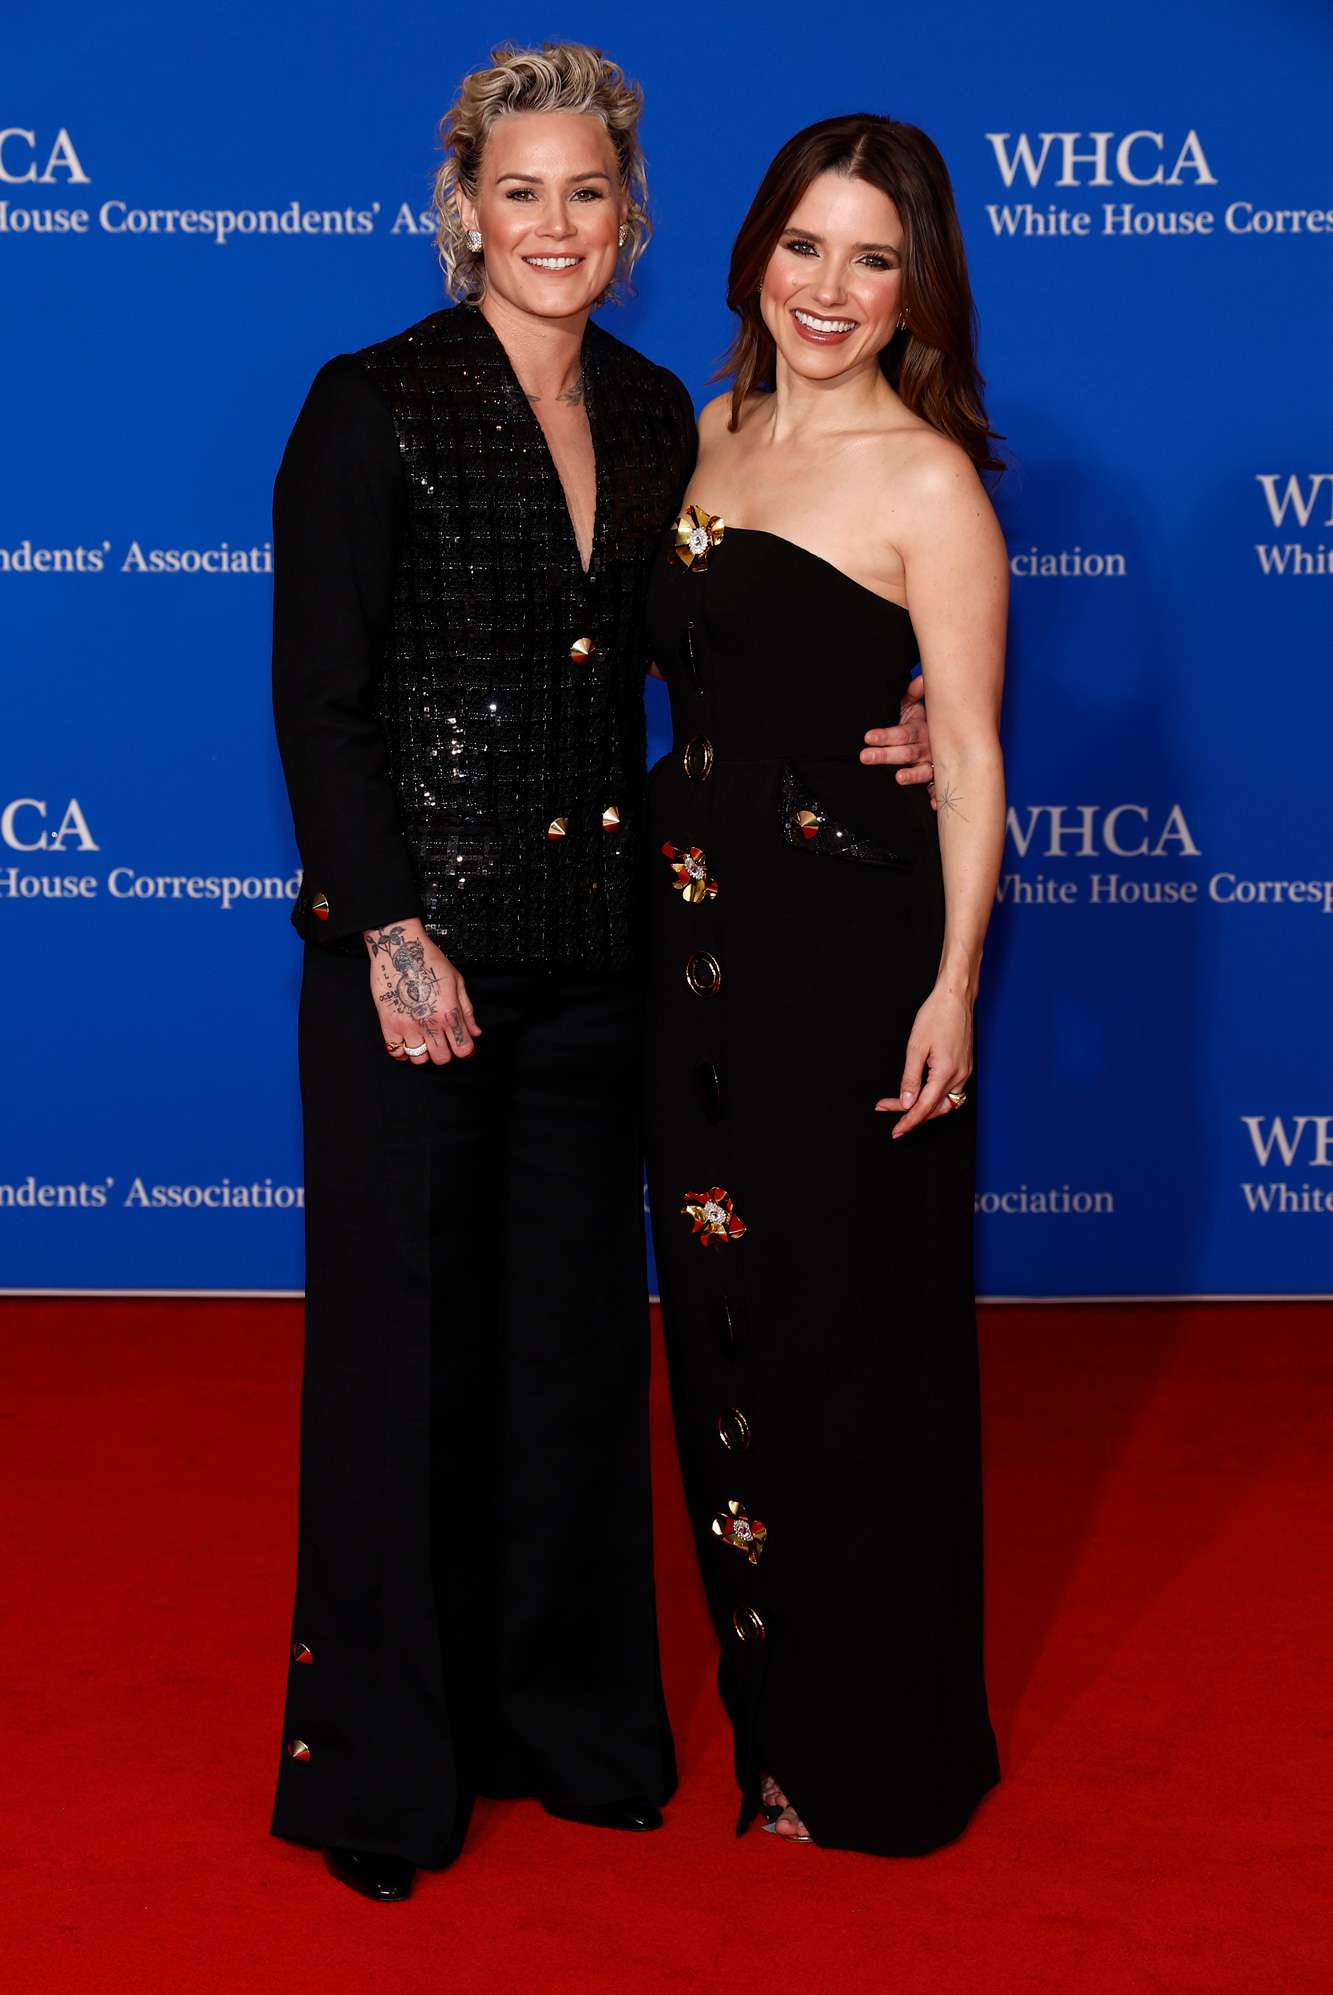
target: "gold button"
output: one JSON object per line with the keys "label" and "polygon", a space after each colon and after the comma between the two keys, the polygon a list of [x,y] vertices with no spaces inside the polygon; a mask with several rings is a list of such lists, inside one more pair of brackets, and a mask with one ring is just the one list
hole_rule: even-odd
{"label": "gold button", "polygon": [[313,1653],[306,1644],[296,1641],[293,1645],[293,1658],[296,1663],[313,1664]]}
{"label": "gold button", "polygon": [[753,1607],[746,1605],[737,1607],[733,1612],[732,1623],[735,1633],[743,1644],[760,1644],[766,1639],[767,1630],[763,1619]]}
{"label": "gold button", "polygon": [[287,1741],[286,1752],[291,1759],[298,1761],[309,1761],[311,1754],[308,1743],[298,1738]]}
{"label": "gold button", "polygon": [[329,918],[331,910],[327,895],[320,893],[313,897],[311,904],[312,911],[318,920],[325,921]]}
{"label": "gold button", "polygon": [[614,833],[619,830],[621,821],[620,812],[618,806],[610,805],[605,808],[602,813],[602,828],[605,833]]}
{"label": "gold button", "polygon": [[549,823],[546,836],[551,841],[562,839],[568,834],[570,819],[566,816],[557,816]]}
{"label": "gold button", "polygon": [[696,995],[714,995],[719,991],[722,978],[720,966],[715,956],[708,952],[695,952],[688,957],[685,967],[685,977],[689,989]]}
{"label": "gold button", "polygon": [[569,655],[571,662],[576,664],[584,662],[594,656],[598,648],[596,641],[590,636],[581,636],[571,645]]}
{"label": "gold button", "polygon": [[711,773],[714,762],[714,749],[710,739],[698,734],[688,742],[684,753],[683,764],[686,775],[691,781],[705,781]]}
{"label": "gold button", "polygon": [[748,1452],[752,1437],[749,1422],[740,1408],[733,1407],[724,1409],[717,1416],[717,1433],[723,1447],[729,1452]]}

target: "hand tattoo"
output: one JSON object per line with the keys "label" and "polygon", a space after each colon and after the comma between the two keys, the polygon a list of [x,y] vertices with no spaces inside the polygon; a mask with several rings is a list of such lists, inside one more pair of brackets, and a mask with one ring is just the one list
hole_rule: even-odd
{"label": "hand tattoo", "polygon": [[447,1014],[446,1021],[450,1035],[456,1047],[461,1050],[468,1045],[468,1035],[465,1029],[461,1013],[456,1007]]}
{"label": "hand tattoo", "polygon": [[434,969],[426,966],[424,945],[419,938],[408,938],[401,925],[380,931],[366,931],[365,938],[373,961],[382,954],[388,956],[393,969],[398,972],[396,982],[388,983],[389,965],[382,966],[386,986],[378,1001],[421,1023],[429,1018],[435,1009],[440,980]]}

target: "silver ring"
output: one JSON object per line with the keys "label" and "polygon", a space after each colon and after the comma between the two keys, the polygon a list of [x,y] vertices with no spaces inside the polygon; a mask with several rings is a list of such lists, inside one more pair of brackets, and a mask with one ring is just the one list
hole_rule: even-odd
{"label": "silver ring", "polygon": [[403,1049],[409,1057],[416,1057],[426,1053],[429,1050],[427,1045],[424,1041],[422,1044],[414,1047],[404,1045]]}

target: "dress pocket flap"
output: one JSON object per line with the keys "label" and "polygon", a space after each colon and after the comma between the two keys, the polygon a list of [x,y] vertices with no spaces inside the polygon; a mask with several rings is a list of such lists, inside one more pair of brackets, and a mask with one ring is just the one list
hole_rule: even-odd
{"label": "dress pocket flap", "polygon": [[796,849],[867,864],[907,869],[911,863],[903,853],[862,834],[849,824],[833,816],[799,775],[791,761],[784,765],[781,786],[781,814],[782,834],[786,842]]}

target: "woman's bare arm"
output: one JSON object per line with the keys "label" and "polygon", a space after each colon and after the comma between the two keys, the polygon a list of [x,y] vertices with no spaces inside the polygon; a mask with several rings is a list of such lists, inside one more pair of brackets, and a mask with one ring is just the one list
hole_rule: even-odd
{"label": "woman's bare arm", "polygon": [[876,1105],[902,1112],[893,1134],[900,1135],[933,1115],[949,1112],[948,1090],[961,1090],[972,1067],[972,1018],[983,947],[1002,856],[1005,802],[999,728],[1008,596],[1008,556],[994,512],[973,466],[959,447],[933,440],[913,479],[910,538],[903,548],[909,609],[921,647],[925,692],[929,707],[946,909],[945,933],[936,987],[920,1012],[909,1042],[899,1094]]}

